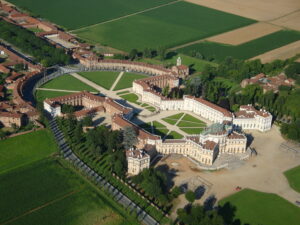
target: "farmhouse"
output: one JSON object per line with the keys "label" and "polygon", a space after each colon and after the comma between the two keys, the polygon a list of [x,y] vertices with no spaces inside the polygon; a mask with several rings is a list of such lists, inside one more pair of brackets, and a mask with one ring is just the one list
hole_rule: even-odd
{"label": "farmhouse", "polygon": [[247,85],[256,84],[257,84],[263,88],[264,93],[268,91],[278,92],[280,86],[284,86],[291,87],[295,85],[295,80],[294,80],[290,78],[288,79],[285,74],[280,74],[276,76],[270,77],[266,76],[266,75],[262,73],[248,79],[244,79],[241,83],[241,87],[245,88]]}

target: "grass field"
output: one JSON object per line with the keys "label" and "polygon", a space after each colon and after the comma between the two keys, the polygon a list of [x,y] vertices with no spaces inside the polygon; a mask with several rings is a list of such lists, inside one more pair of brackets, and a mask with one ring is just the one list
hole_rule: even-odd
{"label": "grass field", "polygon": [[142,79],[143,78],[148,77],[149,76],[139,74],[129,73],[124,73],[123,75],[115,87],[114,90],[115,91],[123,89],[132,87],[132,84],[134,80]]}
{"label": "grass field", "polygon": [[112,72],[106,71],[104,72],[84,72],[78,73],[82,76],[91,81],[108,90],[109,90],[118,76],[119,74],[119,72]]}
{"label": "grass field", "polygon": [[296,41],[300,39],[300,32],[293,31],[287,30],[283,30],[273,33],[252,41],[236,46],[221,44],[213,42],[203,42],[188,46],[177,50],[178,52],[192,56],[194,52],[199,52],[207,59],[213,59],[217,62],[224,60],[227,56],[231,56],[235,58],[242,59],[248,59],[256,56],[266,52],[283,46]]}
{"label": "grass field", "polygon": [[119,207],[99,192],[97,192],[74,173],[64,167],[57,161],[50,159],[46,159],[1,175],[0,198],[0,223],[17,225],[38,224],[48,225],[62,224],[67,225],[96,224],[107,225],[136,224],[135,221],[125,220]]}
{"label": "grass field", "polygon": [[254,23],[255,21],[245,18],[193,4],[181,1],[174,4],[170,5],[119,20],[83,29],[76,32],[79,37],[97,43],[110,46],[120,50],[129,51],[134,48],[141,50],[147,47],[149,48],[166,47],[172,47],[189,42],[197,40]]}
{"label": "grass field", "polygon": [[139,61],[151,64],[161,65],[166,66],[171,64],[176,65],[177,58],[180,57],[181,57],[182,61],[182,64],[189,66],[191,75],[192,74],[195,73],[202,72],[205,67],[205,66],[209,65],[213,66],[217,66],[217,64],[203,60],[188,56],[189,55],[179,54],[178,54],[174,52],[174,55],[172,56],[168,56],[168,58],[167,59],[163,61],[159,61],[158,59],[154,58],[148,59],[150,58],[143,58],[139,60]]}
{"label": "grass field", "polygon": [[128,101],[129,102],[130,102],[140,105],[138,104],[142,104],[136,100],[138,100],[138,96],[136,94],[130,93],[131,94],[126,94],[121,96],[121,98],[122,98]]}
{"label": "grass field", "polygon": [[167,135],[166,139],[180,139],[184,137],[180,134],[174,131],[172,131]]}
{"label": "grass field", "polygon": [[47,98],[51,98],[67,95],[72,93],[69,92],[65,92],[49,91],[41,90],[37,90],[35,95],[36,97],[37,102],[42,102]]}
{"label": "grass field", "polygon": [[[44,0],[7,0],[10,2],[22,8],[31,12],[35,15],[38,15],[39,17],[43,17],[57,24],[69,29],[74,29],[102,22],[123,16],[167,3],[174,0],[126,0],[126,3],[122,0],[86,0],[85,2],[70,0],[54,0],[50,1]],[[75,16],[76,13],[80,13],[80,16]]]}
{"label": "grass field", "polygon": [[57,148],[52,135],[49,130],[45,129],[43,130],[37,131],[27,134],[15,137],[0,141],[0,173],[3,173],[7,171],[33,162],[41,159],[57,151]]}
{"label": "grass field", "polygon": [[[298,225],[300,220],[300,209],[284,199],[274,194],[269,194],[246,189],[219,201],[219,205],[224,206],[224,208],[221,213],[225,216],[226,220],[225,219],[226,224],[240,224],[263,225]],[[235,219],[239,219],[241,223],[234,223],[230,222],[230,216],[234,216]],[[228,201],[231,205],[226,204]],[[231,208],[234,207],[235,209]]]}
{"label": "grass field", "polygon": [[180,127],[181,130],[188,134],[192,134],[190,135],[195,134],[200,134],[203,130],[205,128],[186,128]]}
{"label": "grass field", "polygon": [[65,90],[84,91],[84,90],[93,92],[97,92],[98,91],[75,78],[70,75],[63,75],[61,76],[56,78],[48,82],[42,86],[40,87],[43,88],[56,89]]}
{"label": "grass field", "polygon": [[287,178],[289,183],[292,188],[298,192],[300,192],[300,166],[294,168],[290,170],[289,170],[284,173]]}

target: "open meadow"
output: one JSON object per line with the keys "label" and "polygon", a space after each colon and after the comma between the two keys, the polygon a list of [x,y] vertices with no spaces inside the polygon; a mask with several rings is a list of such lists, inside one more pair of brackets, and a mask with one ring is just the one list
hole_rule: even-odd
{"label": "open meadow", "polygon": [[[247,224],[256,225],[262,224],[267,225],[298,225],[300,220],[300,209],[296,206],[282,198],[277,195],[254,191],[255,190],[246,189],[223,199],[219,203],[223,208],[221,211],[225,218],[226,224]],[[237,221],[234,223],[233,220]]]}
{"label": "open meadow", "polygon": [[57,151],[56,144],[52,135],[49,130],[45,129],[18,136],[0,141],[0,174],[12,169],[17,168],[41,159],[44,158]]}
{"label": "open meadow", "polygon": [[181,53],[186,54],[191,56],[199,52],[205,59],[213,60],[217,62],[224,60],[227,56],[231,56],[235,58],[242,59],[248,59],[261,54],[283,46],[296,41],[300,40],[300,33],[296,31],[282,30],[265,36],[237,46],[221,44],[213,42],[202,42],[176,50]]}
{"label": "open meadow", "polygon": [[[83,2],[82,1],[66,0],[54,0],[50,1],[46,0],[7,0],[10,2],[30,12],[35,15],[46,18],[50,21],[62,26],[68,29],[76,29],[90,25],[95,24],[120,17],[147,9],[165,4],[175,0],[125,0],[127,1],[119,0],[87,0]],[[78,13],[78,16],[74,16],[74,13]]]}
{"label": "open meadow", "polygon": [[46,159],[1,175],[0,177],[1,181],[0,194],[1,201],[0,204],[0,223],[4,225],[9,224],[17,225],[36,224],[53,225],[62,224],[66,225],[95,224],[111,225],[132,224],[137,224],[130,219],[124,218],[124,211],[117,205],[108,199],[102,194],[94,189],[78,176],[70,170],[66,168],[58,161],[50,159]]}
{"label": "open meadow", "polygon": [[172,47],[189,42],[197,40],[251,24],[256,21],[248,19],[208,8],[181,1],[176,3],[165,6],[146,12],[107,23],[101,24],[95,26],[82,29],[75,32],[78,36],[92,42],[110,46],[120,50],[129,51],[134,48],[141,50],[145,48]]}

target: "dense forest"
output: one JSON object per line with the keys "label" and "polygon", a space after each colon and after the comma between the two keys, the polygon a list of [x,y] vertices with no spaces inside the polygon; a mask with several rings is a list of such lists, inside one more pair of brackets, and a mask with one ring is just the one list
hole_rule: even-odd
{"label": "dense forest", "polygon": [[65,53],[63,49],[59,49],[55,47],[46,41],[38,37],[32,32],[25,29],[21,27],[7,22],[0,18],[0,38],[4,40],[21,50],[21,51],[34,57],[37,62],[41,63],[44,67],[52,66],[57,64],[64,65],[70,63],[71,57]]}
{"label": "dense forest", "polygon": [[282,127],[282,133],[291,139],[300,141],[300,126],[297,126],[300,115],[300,88],[292,88],[284,86],[280,86],[277,93],[270,91],[264,93],[262,88],[258,85],[249,85],[244,88],[240,88],[240,82],[244,79],[249,78],[260,73],[264,73],[271,76],[284,71],[288,78],[292,78],[296,80],[296,86],[300,86],[300,63],[295,63],[291,59],[283,61],[279,60],[266,64],[262,64],[259,60],[249,61],[236,60],[229,57],[217,67],[207,66],[204,70],[201,75],[198,76],[186,81],[185,94],[189,94],[197,96],[202,96],[208,100],[232,111],[237,111],[240,105],[248,104],[252,104],[258,108],[264,108],[272,113],[275,119],[284,124]]}

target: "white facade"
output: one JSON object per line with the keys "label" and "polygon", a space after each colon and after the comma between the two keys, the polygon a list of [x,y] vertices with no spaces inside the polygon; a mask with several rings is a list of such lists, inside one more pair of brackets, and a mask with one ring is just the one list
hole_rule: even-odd
{"label": "white facade", "polygon": [[270,130],[272,125],[272,115],[265,111],[259,111],[255,110],[253,106],[241,106],[240,111],[234,115],[231,112],[205,100],[199,98],[195,98],[190,96],[184,96],[182,100],[174,99],[167,99],[161,96],[160,93],[156,93],[152,90],[145,90],[142,85],[137,83],[133,82],[133,91],[141,96],[141,102],[149,103],[155,106],[161,110],[179,110],[189,111],[194,113],[215,123],[222,123],[223,121],[227,121],[231,122],[238,127],[245,129],[249,129],[258,130],[264,132]]}
{"label": "white facade", "polygon": [[44,110],[51,114],[52,118],[53,117],[61,116],[62,115],[61,110],[61,106],[59,105],[52,106],[45,101],[44,102]]}

